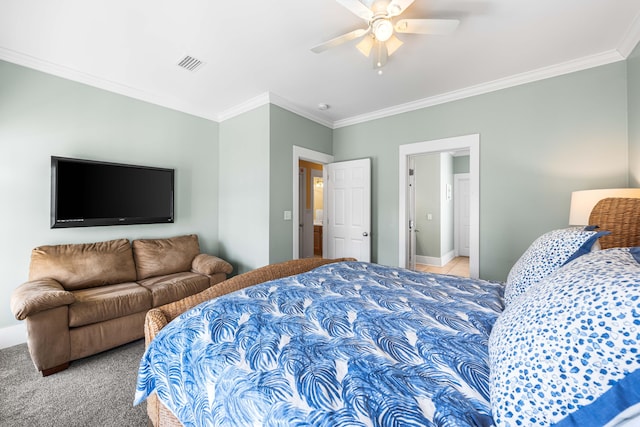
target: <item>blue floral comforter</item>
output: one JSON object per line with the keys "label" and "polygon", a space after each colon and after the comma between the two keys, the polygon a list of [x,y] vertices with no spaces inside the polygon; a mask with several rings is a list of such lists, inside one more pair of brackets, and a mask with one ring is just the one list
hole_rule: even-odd
{"label": "blue floral comforter", "polygon": [[160,331],[145,353],[140,363],[135,402],[140,403],[153,391],[185,426],[487,426],[493,424],[489,400],[488,338],[493,324],[503,308],[501,284],[471,279],[429,274],[359,262],[327,264],[307,273],[257,285],[204,303],[181,315]]}

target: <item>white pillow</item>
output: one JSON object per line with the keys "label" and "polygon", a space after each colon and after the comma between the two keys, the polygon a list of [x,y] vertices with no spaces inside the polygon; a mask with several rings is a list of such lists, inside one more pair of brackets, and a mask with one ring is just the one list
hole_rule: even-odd
{"label": "white pillow", "polygon": [[490,391],[493,416],[498,427],[517,425],[533,426],[555,424],[559,426],[602,426],[626,409],[640,402],[640,263],[640,248],[613,248],[589,253],[560,268],[543,280],[531,286],[527,292],[512,302],[499,317],[492,330],[489,341],[490,375]]}
{"label": "white pillow", "polygon": [[510,304],[517,296],[523,293],[532,285],[550,274],[558,268],[574,259],[591,251],[591,248],[600,236],[610,233],[608,232],[598,232],[589,227],[572,227],[568,228],[550,231],[537,238],[514,265],[509,273],[506,284],[504,297],[506,306]]}

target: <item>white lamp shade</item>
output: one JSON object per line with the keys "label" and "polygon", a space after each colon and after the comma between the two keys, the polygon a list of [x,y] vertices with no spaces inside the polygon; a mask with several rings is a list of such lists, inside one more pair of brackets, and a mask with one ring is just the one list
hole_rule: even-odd
{"label": "white lamp shade", "polygon": [[603,189],[578,191],[572,192],[570,212],[569,221],[569,225],[587,225],[589,222],[589,217],[592,210],[599,201],[606,198],[640,198],[640,188],[619,188],[617,189]]}

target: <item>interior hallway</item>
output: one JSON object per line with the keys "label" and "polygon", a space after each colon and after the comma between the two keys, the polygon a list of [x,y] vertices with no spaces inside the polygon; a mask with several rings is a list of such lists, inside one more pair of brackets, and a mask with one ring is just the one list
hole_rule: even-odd
{"label": "interior hallway", "polygon": [[469,277],[469,257],[460,256],[453,259],[449,263],[442,267],[433,266],[422,264],[416,264],[416,270],[418,271],[453,275],[463,277]]}

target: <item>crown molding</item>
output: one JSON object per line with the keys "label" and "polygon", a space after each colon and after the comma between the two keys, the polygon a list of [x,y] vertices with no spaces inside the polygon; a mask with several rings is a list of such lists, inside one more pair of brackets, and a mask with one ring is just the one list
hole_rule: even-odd
{"label": "crown molding", "polygon": [[623,37],[620,43],[618,50],[624,58],[628,58],[631,54],[636,46],[640,43],[640,12],[635,18],[631,25]]}
{"label": "crown molding", "polygon": [[330,128],[333,128],[333,122],[326,120],[311,113],[309,111],[299,107],[292,102],[276,94],[270,92],[266,92],[255,97],[222,112],[217,117],[217,122],[222,122],[229,119],[247,112],[266,104],[272,104],[280,107],[290,112]]}
{"label": "crown molding", "polygon": [[623,60],[625,59],[617,49],[606,52],[570,61],[497,80],[438,95],[406,103],[341,120],[335,121],[333,128],[335,129],[395,115],[462,99],[491,92],[570,73]]}
{"label": "crown molding", "polygon": [[322,125],[333,129],[334,123],[331,121],[320,117],[303,108],[299,107],[290,101],[276,94],[270,93],[269,95],[270,103],[278,106],[293,113],[301,116]]}
{"label": "crown molding", "polygon": [[18,65],[37,70],[45,73],[90,86],[163,107],[209,120],[214,120],[214,118],[174,99],[168,99],[149,92],[118,83],[86,73],[67,67],[58,65],[35,57],[4,48],[0,46],[0,60],[4,60]]}
{"label": "crown molding", "polygon": [[248,100],[234,106],[218,114],[215,121],[221,122],[232,118],[267,104],[270,103],[270,97],[268,92],[265,92]]}
{"label": "crown molding", "polygon": [[216,116],[206,114],[174,99],[169,99],[138,89],[46,61],[21,53],[0,47],[0,59],[50,74],[111,92],[209,120],[221,122],[259,107],[270,103],[322,125],[334,129],[366,122],[462,99],[545,79],[608,64],[626,59],[640,41],[640,13],[623,38],[618,49],[613,50],[547,67],[450,92],[335,121],[326,120],[274,93],[266,92],[224,111]]}
{"label": "crown molding", "polygon": [[322,125],[332,128],[333,123],[308,112],[282,97],[268,92],[259,95],[222,112],[216,116],[209,115],[188,106],[173,99],[169,100],[154,94],[129,86],[124,85],[67,67],[56,64],[22,53],[0,47],[0,59],[12,63],[89,86],[101,89],[142,101],[206,119],[219,122],[226,120],[266,104],[271,103]]}

